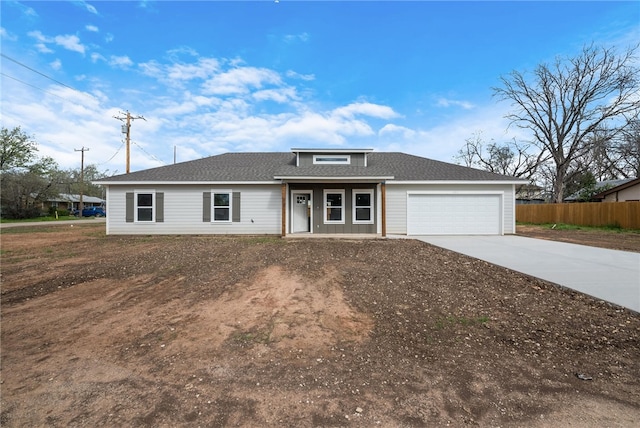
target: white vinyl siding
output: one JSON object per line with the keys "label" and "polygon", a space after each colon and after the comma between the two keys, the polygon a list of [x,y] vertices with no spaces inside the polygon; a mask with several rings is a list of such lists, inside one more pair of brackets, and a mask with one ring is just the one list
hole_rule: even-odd
{"label": "white vinyl siding", "polygon": [[407,206],[408,194],[412,192],[439,192],[455,194],[456,193],[474,193],[478,192],[493,193],[502,193],[502,232],[505,234],[515,234],[515,208],[514,185],[510,184],[430,184],[394,184],[390,180],[386,187],[386,231],[388,235],[398,234],[403,235],[407,235]]}
{"label": "white vinyl siding", "polygon": [[125,222],[126,206],[125,196],[127,192],[145,191],[138,186],[109,186],[107,193],[107,234],[135,234],[139,233],[150,234],[281,234],[281,185],[238,185],[230,186],[231,192],[239,192],[241,198],[240,221],[219,223],[215,222],[203,222],[203,192],[211,192],[213,187],[204,185],[156,185],[153,190],[164,193],[164,221],[160,223],[129,223]]}

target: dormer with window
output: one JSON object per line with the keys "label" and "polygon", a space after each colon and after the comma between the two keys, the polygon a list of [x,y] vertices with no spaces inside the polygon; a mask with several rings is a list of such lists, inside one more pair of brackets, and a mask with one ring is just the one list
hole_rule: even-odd
{"label": "dormer with window", "polygon": [[303,149],[295,148],[291,151],[296,154],[296,166],[328,165],[335,166],[339,165],[365,167],[367,166],[367,154],[373,151],[372,149]]}

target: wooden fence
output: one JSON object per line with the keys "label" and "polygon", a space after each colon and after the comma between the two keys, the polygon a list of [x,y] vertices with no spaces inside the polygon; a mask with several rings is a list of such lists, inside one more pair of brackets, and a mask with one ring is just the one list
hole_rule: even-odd
{"label": "wooden fence", "polygon": [[640,229],[640,201],[632,202],[606,202],[584,203],[542,204],[516,205],[516,221],[526,223],[540,224],[551,223],[560,223],[587,226],[610,226],[615,225],[629,229]]}

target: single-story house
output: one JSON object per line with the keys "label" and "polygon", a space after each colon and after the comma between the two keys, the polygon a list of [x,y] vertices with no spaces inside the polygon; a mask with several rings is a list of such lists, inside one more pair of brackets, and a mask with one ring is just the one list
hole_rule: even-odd
{"label": "single-story house", "polygon": [[515,185],[527,184],[525,180],[397,152],[375,152],[371,149],[317,149],[295,148],[288,152],[254,153],[228,153],[191,161],[106,178],[93,182],[106,187],[107,221],[106,234],[270,234],[284,236],[302,234],[368,234],[385,235],[475,234],[498,235],[515,233]]}
{"label": "single-story house", "polygon": [[[46,201],[42,202],[41,209],[44,211],[48,211],[50,207],[60,210],[66,210],[71,211],[79,208],[80,200],[80,194],[72,194],[60,193],[59,195],[47,199]],[[105,205],[105,201],[101,198],[92,196],[83,195],[82,200],[84,207],[102,207]]]}
{"label": "single-story house", "polygon": [[602,202],[613,202],[636,201],[640,201],[640,178],[633,179],[628,179],[617,185],[609,188],[596,194],[593,198],[601,201]]}

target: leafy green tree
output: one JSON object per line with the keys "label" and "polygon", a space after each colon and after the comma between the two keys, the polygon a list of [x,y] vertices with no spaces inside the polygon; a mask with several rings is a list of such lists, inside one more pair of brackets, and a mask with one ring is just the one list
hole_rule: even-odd
{"label": "leafy green tree", "polygon": [[40,203],[53,196],[59,194],[55,185],[58,172],[58,167],[55,161],[49,157],[37,157],[37,145],[32,138],[22,131],[19,126],[10,131],[4,127],[0,131],[0,154],[1,158],[0,179],[0,216],[8,218],[30,218],[40,215]]}
{"label": "leafy green tree", "polygon": [[22,131],[20,127],[16,127],[11,130],[2,127],[0,131],[0,171],[4,171],[27,166],[35,159],[37,150],[37,145],[29,135]]}

